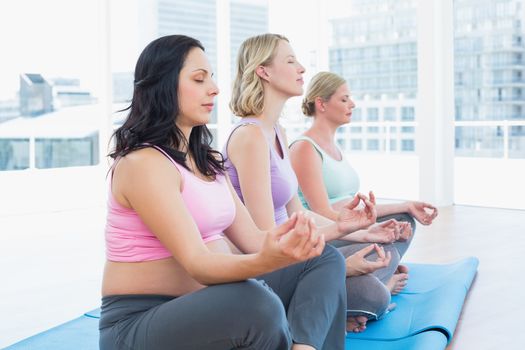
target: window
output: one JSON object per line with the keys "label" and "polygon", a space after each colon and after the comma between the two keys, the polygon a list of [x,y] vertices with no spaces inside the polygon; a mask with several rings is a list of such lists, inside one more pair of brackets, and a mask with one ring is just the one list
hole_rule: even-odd
{"label": "window", "polygon": [[368,139],[367,142],[367,150],[372,151],[379,151],[379,140],[377,139]]}
{"label": "window", "polygon": [[367,111],[367,121],[378,121],[379,119],[379,117],[378,108],[368,108]]}
{"label": "window", "polygon": [[384,120],[387,121],[395,121],[396,119],[396,109],[393,107],[388,107],[384,108]]}
{"label": "window", "polygon": [[457,127],[455,132],[456,156],[481,157],[502,157],[504,153],[503,144],[503,133],[501,127],[468,127]]}
{"label": "window", "polygon": [[391,151],[396,151],[397,149],[397,141],[395,140],[390,140],[389,144],[390,150]]}
{"label": "window", "polygon": [[401,120],[404,121],[414,121],[415,119],[414,107],[402,107],[401,110]]}
{"label": "window", "polygon": [[401,150],[404,152],[413,152],[415,149],[414,144],[414,140],[410,140],[404,139],[402,140],[401,141]]}
{"label": "window", "polygon": [[352,139],[351,142],[351,149],[354,150],[362,150],[362,140],[360,139]]}
{"label": "window", "polygon": [[361,121],[362,119],[362,110],[359,108],[354,108],[352,112],[352,120],[356,122]]}
{"label": "window", "polygon": [[[99,161],[99,130],[102,123],[99,87],[101,83],[99,64],[101,55],[98,34],[98,4],[84,0],[73,3],[65,1],[60,2],[60,10],[69,15],[54,18],[49,10],[52,5],[45,2],[31,1],[31,11],[27,12],[27,2],[12,2],[1,9],[13,23],[2,23],[9,26],[9,37],[3,44],[6,52],[18,52],[13,56],[4,57],[0,95],[0,172],[43,167],[48,168],[71,167],[82,165],[97,165]],[[26,30],[27,23],[39,30]]]}
{"label": "window", "polygon": [[4,138],[0,140],[0,171],[4,170],[21,170],[29,168],[29,139],[16,139]]}

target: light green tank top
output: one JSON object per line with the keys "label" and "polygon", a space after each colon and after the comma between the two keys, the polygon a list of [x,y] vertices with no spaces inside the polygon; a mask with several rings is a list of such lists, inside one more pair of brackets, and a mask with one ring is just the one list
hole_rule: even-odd
{"label": "light green tank top", "polygon": [[[329,199],[330,204],[353,197],[359,188],[359,177],[357,173],[347,160],[343,152],[339,149],[342,156],[342,160],[336,160],[329,155],[313,140],[306,136],[301,136],[292,143],[303,140],[311,143],[322,159],[322,174],[323,180]],[[309,209],[310,208],[304,197],[300,188],[299,189],[298,194],[304,206]]]}

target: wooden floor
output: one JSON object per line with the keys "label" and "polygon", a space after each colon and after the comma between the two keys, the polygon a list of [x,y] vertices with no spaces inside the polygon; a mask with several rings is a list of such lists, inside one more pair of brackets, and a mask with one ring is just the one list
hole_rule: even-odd
{"label": "wooden floor", "polygon": [[469,256],[477,256],[480,261],[478,272],[466,300],[454,337],[446,350],[525,349],[525,211],[459,206],[440,208],[440,215],[431,226],[426,227],[419,225],[413,243],[403,260],[408,262],[445,263]]}

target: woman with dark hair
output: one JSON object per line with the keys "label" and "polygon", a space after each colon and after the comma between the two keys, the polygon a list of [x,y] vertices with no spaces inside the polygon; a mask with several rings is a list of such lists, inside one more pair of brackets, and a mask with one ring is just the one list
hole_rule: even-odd
{"label": "woman with dark hair", "polygon": [[[140,55],[135,71],[135,87],[127,121],[115,132],[116,148],[110,155],[115,161],[112,167],[105,238],[107,259],[103,278],[100,328],[100,349],[281,349],[300,348],[304,332],[310,332],[320,339],[337,337],[344,344],[344,314],[339,311],[345,309],[344,260],[336,250],[326,245],[311,219],[301,212],[296,213],[277,228],[265,231],[258,230],[226,177],[221,155],[210,148],[211,134],[206,127],[218,90],[212,78],[212,71],[201,43],[190,37],[174,35],[160,38],[149,44]],[[232,255],[226,237],[244,254]],[[304,317],[305,313],[316,317]]]}

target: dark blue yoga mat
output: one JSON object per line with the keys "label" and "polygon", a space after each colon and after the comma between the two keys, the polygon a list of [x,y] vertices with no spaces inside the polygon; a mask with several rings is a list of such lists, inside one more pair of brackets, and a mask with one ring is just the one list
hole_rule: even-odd
{"label": "dark blue yoga mat", "polygon": [[367,329],[361,333],[348,333],[347,338],[352,339],[388,341],[407,338],[428,330],[436,330],[445,334],[448,342],[452,337],[466,296],[477,270],[478,262],[477,258],[468,258],[455,263],[444,265],[408,264],[410,268],[410,275],[409,284],[406,291],[392,298],[392,302],[397,304],[396,308],[379,321],[372,321],[367,324]]}
{"label": "dark blue yoga mat", "polygon": [[373,340],[353,339],[347,338],[345,348],[348,350],[444,350],[447,344],[447,338],[443,333],[436,331],[429,331],[420,333],[410,337],[396,340]]}

